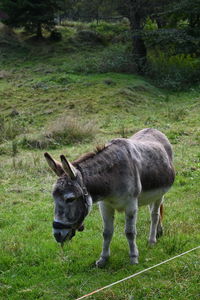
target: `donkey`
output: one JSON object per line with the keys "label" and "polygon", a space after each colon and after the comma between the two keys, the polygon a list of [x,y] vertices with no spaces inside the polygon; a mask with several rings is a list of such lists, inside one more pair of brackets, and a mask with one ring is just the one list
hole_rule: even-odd
{"label": "donkey", "polygon": [[114,229],[114,214],[115,210],[121,211],[125,212],[125,234],[128,241],[130,252],[130,260],[131,264],[137,264],[139,255],[136,240],[136,225],[138,206],[149,205],[150,209],[151,221],[149,239],[149,243],[152,245],[156,243],[158,237],[162,235],[163,231],[161,222],[163,206],[164,195],[173,184],[175,176],[174,168],[172,163],[173,159],[172,148],[166,136],[156,129],[146,128],[136,133],[128,139],[122,138],[113,139],[102,148],[94,152],[88,153],[71,163],[66,159],[64,155],[61,155],[61,163],[55,160],[46,152],[44,155],[49,165],[59,178],[53,189],[53,196],[55,203],[55,215],[53,225],[54,237],[58,243],[64,243],[64,241],[72,239],[76,232],[84,229],[83,221],[89,212],[93,203],[98,202],[104,226],[103,235],[103,247],[99,260],[95,261],[98,267],[103,267],[106,263],[110,255],[110,244]]}

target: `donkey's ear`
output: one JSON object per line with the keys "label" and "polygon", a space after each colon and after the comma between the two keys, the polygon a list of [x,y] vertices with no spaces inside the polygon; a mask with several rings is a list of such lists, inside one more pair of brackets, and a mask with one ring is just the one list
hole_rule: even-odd
{"label": "donkey's ear", "polygon": [[71,179],[75,179],[77,176],[77,171],[75,167],[66,159],[64,155],[61,155],[60,157],[62,164],[62,166],[65,172],[69,175]]}
{"label": "donkey's ear", "polygon": [[60,177],[62,174],[63,176],[64,171],[62,167],[61,163],[60,163],[52,158],[50,155],[50,153],[49,155],[46,151],[46,153],[44,153],[45,158],[49,166],[56,174],[56,175]]}

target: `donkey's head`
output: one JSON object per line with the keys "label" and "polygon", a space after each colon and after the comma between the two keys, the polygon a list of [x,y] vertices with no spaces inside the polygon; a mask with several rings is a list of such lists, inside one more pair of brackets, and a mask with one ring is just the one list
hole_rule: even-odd
{"label": "donkey's head", "polygon": [[55,204],[55,212],[53,226],[53,233],[55,238],[57,242],[62,243],[66,240],[71,240],[75,234],[76,230],[82,231],[84,229],[83,222],[84,219],[89,212],[92,202],[91,198],[88,194],[83,182],[82,176],[80,172],[66,159],[64,155],[61,155],[61,163],[56,161],[46,152],[44,155],[49,165],[59,178],[54,186],[53,191],[53,196]]}

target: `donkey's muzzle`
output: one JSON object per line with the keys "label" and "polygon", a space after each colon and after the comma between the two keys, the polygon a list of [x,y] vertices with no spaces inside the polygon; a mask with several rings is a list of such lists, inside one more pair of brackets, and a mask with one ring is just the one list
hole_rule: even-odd
{"label": "donkey's muzzle", "polygon": [[57,242],[62,243],[64,239],[64,237],[62,233],[63,232],[59,232],[55,231],[57,232],[54,231],[54,236]]}
{"label": "donkey's muzzle", "polygon": [[58,243],[62,243],[66,240],[71,240],[72,238],[75,234],[75,230],[69,226],[58,222],[53,221],[53,233],[55,238]]}
{"label": "donkey's muzzle", "polygon": [[75,230],[71,229],[55,229],[53,230],[53,234],[55,238],[55,239],[58,243],[62,243],[67,240],[71,240],[72,238],[75,234]]}

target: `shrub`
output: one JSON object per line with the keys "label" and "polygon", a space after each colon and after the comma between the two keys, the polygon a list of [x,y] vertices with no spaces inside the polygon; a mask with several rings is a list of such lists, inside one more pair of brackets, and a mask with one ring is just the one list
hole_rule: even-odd
{"label": "shrub", "polygon": [[55,140],[57,143],[62,144],[68,144],[91,140],[94,136],[96,132],[97,127],[95,126],[94,122],[80,122],[76,119],[72,117],[63,117],[50,124],[48,127],[45,133],[45,137]]}
{"label": "shrub", "polygon": [[5,120],[4,118],[0,118],[0,143],[1,143],[7,140],[12,140],[18,135],[23,133],[24,131],[23,125],[19,124],[18,120]]}
{"label": "shrub", "polygon": [[1,22],[0,24],[0,37],[7,38],[17,39],[17,37],[14,32],[11,28],[7,26],[2,24]]}
{"label": "shrub", "polygon": [[46,138],[42,135],[25,135],[21,141],[18,143],[23,147],[21,148],[30,149],[44,149],[49,148],[53,149],[56,148],[57,145],[56,145],[55,141],[48,138]]}
{"label": "shrub", "polygon": [[0,23],[0,45],[3,49],[3,47],[11,46],[15,48],[21,46],[21,44],[18,38],[18,37],[13,30],[9,27]]}
{"label": "shrub", "polygon": [[105,45],[105,41],[101,34],[94,31],[88,30],[81,30],[77,32],[77,36],[76,38],[80,41],[92,44],[100,44]]}
{"label": "shrub", "polygon": [[61,32],[57,31],[58,30],[53,30],[50,35],[50,40],[53,41],[58,42],[56,41],[61,41],[62,40],[62,36]]}
{"label": "shrub", "polygon": [[1,64],[5,59],[6,64],[7,62],[8,57],[13,59],[15,64],[16,62],[16,56],[19,56],[24,58],[25,55],[27,55],[29,50],[28,49],[24,43],[20,40],[18,35],[11,29],[7,26],[3,25],[0,22],[0,48]]}
{"label": "shrub", "polygon": [[167,57],[164,53],[160,53],[156,56],[150,57],[150,63],[148,68],[147,73],[153,80],[156,85],[163,88],[168,88],[174,90],[179,90],[188,88],[190,86],[200,82],[200,61],[191,57],[190,55],[179,55]]}
{"label": "shrub", "polygon": [[65,145],[75,143],[85,142],[89,141],[93,139],[95,135],[97,130],[97,126],[92,122],[80,122],[76,119],[72,117],[62,117],[57,120],[49,125],[42,134],[38,135],[32,135],[24,136],[20,143],[22,147],[27,148],[44,149],[49,148],[54,149],[61,145]]}
{"label": "shrub", "polygon": [[94,30],[103,36],[106,41],[117,42],[128,42],[126,41],[130,40],[130,28],[128,23],[119,22],[117,23],[110,23],[103,21],[102,21],[99,23],[93,22],[89,24],[89,27],[93,30]]}
{"label": "shrub", "polygon": [[100,52],[95,53],[95,55],[85,56],[80,55],[80,57],[74,62],[69,67],[66,63],[65,68],[70,70],[75,73],[83,73],[87,74],[92,73],[99,73],[116,72],[129,73],[134,72],[135,68],[133,61],[131,52],[127,51],[127,47],[121,44],[113,45],[105,48]]}

